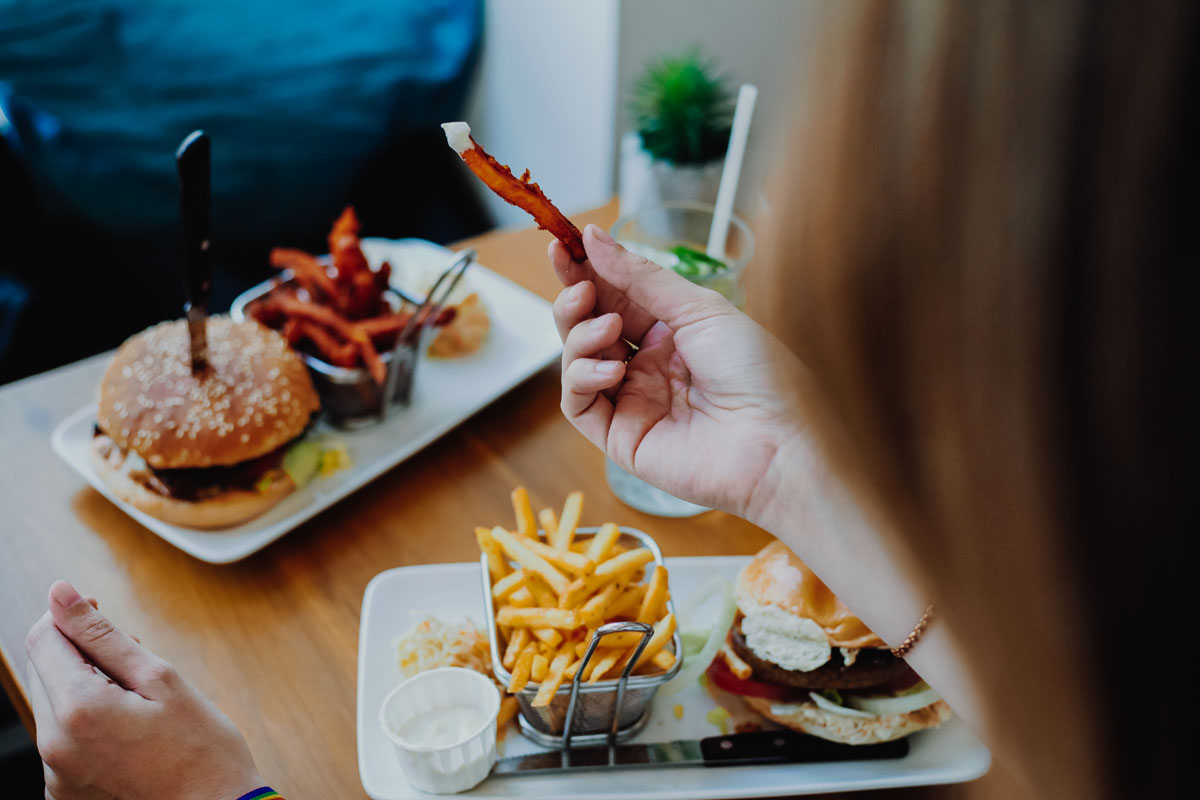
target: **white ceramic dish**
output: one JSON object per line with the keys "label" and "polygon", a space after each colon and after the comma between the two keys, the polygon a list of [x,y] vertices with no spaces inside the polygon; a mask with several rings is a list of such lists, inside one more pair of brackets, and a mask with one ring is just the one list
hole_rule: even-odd
{"label": "white ceramic dish", "polygon": [[[478,353],[462,359],[446,360],[421,357],[410,407],[394,412],[384,424],[351,431],[332,429],[318,422],[314,434],[332,436],[347,445],[353,466],[302,487],[265,514],[238,527],[217,531],[203,531],[166,524],[115,498],[91,468],[89,452],[95,418],[95,404],[82,409],[59,424],[52,434],[53,449],[93,487],[154,533],[198,559],[212,563],[230,563],[258,551],[308,519],[342,499],[413,454],[557,358],[562,349],[553,322],[550,303],[501,276],[475,264],[464,278],[468,289],[479,293],[491,316],[492,327],[487,341]],[[387,258],[395,268],[393,283],[409,288],[431,272],[435,275],[450,262],[451,251],[423,240],[365,240],[362,245],[371,263]]]}
{"label": "white ceramic dish", "polygon": [[[500,692],[491,678],[473,670],[459,667],[444,667],[419,673],[398,685],[383,702],[379,713],[380,729],[393,744],[395,754],[412,783],[427,792],[441,794],[459,793],[476,785],[488,777],[497,757],[497,716],[500,706]],[[454,719],[440,718],[440,731],[459,735],[452,741],[428,741],[431,729],[428,725],[412,735],[401,735],[407,724],[432,723],[440,712]],[[476,717],[463,718],[463,712]]]}
{"label": "white ceramic dish", "polygon": [[[608,772],[561,773],[536,776],[490,777],[467,794],[473,797],[570,797],[576,800],[599,800],[603,798],[678,800],[780,796],[964,782],[980,777],[990,768],[990,752],[955,719],[936,729],[911,736],[909,755],[901,760],[708,768],[700,766]],[[359,638],[357,702],[358,767],[364,789],[373,800],[398,800],[425,796],[409,784],[378,722],[380,704],[401,679],[392,640],[412,625],[412,615],[467,616],[481,624],[483,608],[477,563],[400,567],[378,574],[368,585],[364,595]],[[716,704],[698,683],[669,697],[657,696],[649,724],[632,742],[648,742],[703,738],[720,732],[705,716]],[[666,558],[673,597],[684,604],[692,591],[716,574],[733,580],[748,557]],[[541,750],[510,727],[501,758]],[[684,705],[682,720],[671,713],[675,703]],[[707,620],[680,620],[684,626],[703,625]]]}

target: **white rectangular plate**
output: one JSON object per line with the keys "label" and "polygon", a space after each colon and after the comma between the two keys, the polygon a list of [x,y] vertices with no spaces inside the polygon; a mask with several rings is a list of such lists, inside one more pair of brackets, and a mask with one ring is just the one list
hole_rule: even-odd
{"label": "white rectangular plate", "polygon": [[[570,797],[577,800],[606,798],[672,800],[779,796],[964,782],[980,777],[990,768],[990,752],[955,718],[940,728],[912,735],[909,755],[901,760],[708,768],[702,766],[605,772],[562,773],[489,778],[468,794],[479,797]],[[469,617],[482,624],[483,605],[479,563],[402,567],[382,572],[369,583],[364,595],[359,638],[357,701],[357,737],[359,770],[364,789],[375,800],[428,797],[408,784],[390,744],[379,727],[378,710],[386,694],[401,681],[393,640],[412,625],[414,616]],[[705,716],[717,704],[697,682],[668,698],[656,697],[650,722],[633,742],[656,742],[718,735],[719,731]],[[673,598],[683,615],[692,592],[716,574],[733,581],[748,557],[666,558]],[[541,750],[511,728],[506,739],[502,758]],[[680,619],[683,627],[703,627],[708,620]],[[682,720],[673,713],[674,704],[684,705]],[[716,613],[711,603],[696,615]]]}
{"label": "white rectangular plate", "polygon": [[[238,527],[216,531],[203,531],[170,525],[145,514],[113,496],[91,467],[89,452],[96,412],[95,404],[80,410],[59,424],[51,436],[55,451],[98,491],[155,534],[197,558],[212,563],[230,563],[254,553],[413,454],[557,358],[562,349],[553,322],[550,304],[509,280],[477,264],[463,278],[468,290],[478,292],[493,321],[489,337],[479,352],[465,358],[446,360],[423,357],[418,365],[411,406],[397,410],[383,424],[352,431],[333,429],[319,421],[313,434],[327,434],[346,444],[353,462],[350,468],[316,480],[292,494],[265,514]],[[422,282],[451,264],[451,251],[423,240],[365,240],[362,246],[372,264],[388,259],[394,268],[394,283],[420,292]]]}

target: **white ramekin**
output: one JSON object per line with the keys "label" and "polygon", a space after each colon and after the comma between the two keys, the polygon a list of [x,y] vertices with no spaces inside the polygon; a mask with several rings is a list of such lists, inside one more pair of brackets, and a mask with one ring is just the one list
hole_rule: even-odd
{"label": "white ramekin", "polygon": [[[404,773],[413,786],[425,792],[444,794],[466,791],[486,779],[496,759],[496,720],[500,703],[499,691],[491,679],[473,670],[446,666],[421,673],[402,682],[385,699],[380,710],[380,726],[393,745]],[[465,705],[477,708],[484,712],[486,722],[454,744],[438,747],[410,742],[399,737],[396,732],[417,715]]]}

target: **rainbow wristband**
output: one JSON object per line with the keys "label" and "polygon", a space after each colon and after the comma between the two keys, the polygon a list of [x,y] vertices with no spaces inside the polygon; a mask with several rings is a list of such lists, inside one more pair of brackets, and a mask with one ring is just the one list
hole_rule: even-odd
{"label": "rainbow wristband", "polygon": [[239,800],[284,800],[284,798],[276,791],[269,787],[264,786],[247,793],[236,799]]}

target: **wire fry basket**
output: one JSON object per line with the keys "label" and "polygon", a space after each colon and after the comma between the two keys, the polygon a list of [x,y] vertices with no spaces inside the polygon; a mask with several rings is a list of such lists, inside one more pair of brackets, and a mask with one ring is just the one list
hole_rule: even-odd
{"label": "wire fry basket", "polygon": [[[652,630],[651,626],[636,622],[618,622],[605,624],[596,630],[571,683],[561,685],[548,706],[532,707],[539,686],[532,681],[516,695],[520,709],[518,721],[522,734],[541,746],[566,749],[574,745],[616,744],[637,734],[649,719],[651,702],[658,689],[677,674],[682,665],[683,653],[678,630],[673,634],[671,645],[676,659],[668,672],[652,675],[631,675],[632,666],[649,640]],[[642,633],[641,640],[620,678],[603,680],[593,684],[584,683],[581,679],[594,652],[605,635],[629,631]],[[488,621],[488,635],[494,676],[503,685],[508,685],[512,675],[503,665],[487,560],[486,553],[480,559],[484,600]],[[639,530],[621,527],[618,542],[628,547],[645,547],[652,552],[655,565],[663,565],[662,553],[653,538]],[[595,527],[580,527],[576,533],[577,537],[594,535],[599,529]],[[668,598],[666,606],[669,613],[675,613],[673,601]]]}
{"label": "wire fry basket", "polygon": [[[406,304],[416,308],[416,312],[398,336],[394,348],[380,353],[380,359],[387,369],[387,380],[381,387],[366,369],[337,366],[309,353],[297,350],[307,367],[320,396],[325,417],[334,426],[352,429],[374,424],[386,418],[393,406],[406,407],[411,400],[417,364],[428,334],[450,294],[466,270],[476,260],[476,250],[467,250],[457,254],[453,263],[442,273],[424,298],[418,298],[392,288],[385,290],[383,297],[393,312],[399,312]],[[231,304],[230,315],[237,322],[248,318],[247,309],[251,303],[264,298],[276,289],[293,285],[292,270],[282,270],[278,276],[255,286],[239,295]]]}

